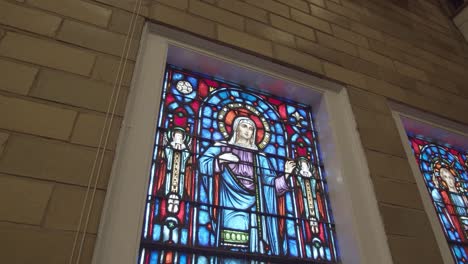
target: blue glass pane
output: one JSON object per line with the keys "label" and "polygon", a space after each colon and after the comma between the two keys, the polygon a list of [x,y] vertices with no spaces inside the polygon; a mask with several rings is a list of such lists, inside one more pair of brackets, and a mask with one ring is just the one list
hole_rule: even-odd
{"label": "blue glass pane", "polygon": [[150,260],[150,264],[158,264],[159,262],[159,253],[160,252],[155,251],[151,252]]}
{"label": "blue glass pane", "polygon": [[183,77],[183,75],[179,73],[176,73],[173,75],[173,79],[177,81],[182,79]]}
{"label": "blue glass pane", "polygon": [[209,232],[206,227],[202,226],[200,226],[198,232],[199,244],[202,246],[208,246],[209,244],[209,240],[210,236]]}
{"label": "blue glass pane", "polygon": [[160,240],[161,228],[162,227],[158,224],[156,224],[154,225],[153,234],[153,240],[158,241]]}
{"label": "blue glass pane", "polygon": [[198,82],[196,78],[192,77],[187,77],[187,79],[191,84],[193,87],[197,87],[198,86]]}

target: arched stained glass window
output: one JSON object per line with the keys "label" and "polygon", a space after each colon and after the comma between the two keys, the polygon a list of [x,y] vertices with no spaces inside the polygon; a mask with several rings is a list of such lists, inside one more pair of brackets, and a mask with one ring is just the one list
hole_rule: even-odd
{"label": "arched stained glass window", "polygon": [[327,196],[327,187],[320,155],[311,107],[202,74],[167,65],[154,150],[140,250],[140,263],[284,263],[286,259],[297,263],[333,263],[338,259],[335,239],[334,226]]}
{"label": "arched stained glass window", "polygon": [[452,254],[457,264],[468,263],[468,158],[468,153],[449,147],[413,137],[409,137],[410,143],[426,185],[447,240]]}

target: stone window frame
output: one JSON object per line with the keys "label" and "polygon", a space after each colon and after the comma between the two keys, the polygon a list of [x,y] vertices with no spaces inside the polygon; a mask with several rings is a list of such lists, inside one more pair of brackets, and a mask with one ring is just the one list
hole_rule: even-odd
{"label": "stone window frame", "polygon": [[370,264],[374,263],[391,264],[392,260],[366,161],[346,89],[342,85],[274,63],[268,60],[202,39],[195,36],[160,25],[147,23],[144,28],[140,45],[140,49],[120,134],[115,158],[104,205],[93,258],[93,264],[104,263],[124,264],[136,262],[138,256],[151,160],[165,66],[167,62],[197,71],[197,65],[193,65],[194,58],[203,60],[200,65],[211,64],[225,74],[242,74],[242,84],[264,89],[263,84],[279,80],[283,88],[268,92],[311,105],[316,112],[316,127],[320,130],[319,139],[327,176],[332,212],[335,219],[340,263],[349,264]]}
{"label": "stone window frame", "polygon": [[440,225],[439,219],[434,209],[433,203],[424,181],[423,177],[415,158],[411,147],[408,143],[408,132],[414,132],[423,130],[425,136],[437,142],[452,143],[453,146],[468,149],[468,133],[462,131],[468,131],[468,126],[425,112],[413,108],[408,106],[393,102],[389,102],[392,110],[392,115],[396,123],[397,129],[400,135],[408,161],[412,171],[423,205],[424,210],[427,214],[429,219],[430,225],[434,233],[435,238],[441,254],[442,258],[444,264],[450,264],[454,263],[453,257],[443,230]]}

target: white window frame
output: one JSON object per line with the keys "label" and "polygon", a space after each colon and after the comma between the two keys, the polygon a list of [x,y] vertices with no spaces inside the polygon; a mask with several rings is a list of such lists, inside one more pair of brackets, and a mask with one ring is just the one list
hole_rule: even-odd
{"label": "white window frame", "polygon": [[392,115],[396,123],[414,178],[420,194],[424,209],[428,216],[430,224],[435,236],[442,258],[444,264],[453,264],[454,260],[443,230],[441,226],[431,198],[424,181],[424,179],[413,153],[411,146],[408,143],[408,132],[419,132],[423,131],[423,135],[437,142],[450,143],[457,147],[468,149],[468,126],[463,125],[404,105],[393,102],[389,103],[392,110]]}
{"label": "white window frame", "polygon": [[236,67],[241,71],[247,71],[251,82],[271,78],[286,83],[284,89],[273,91],[276,95],[286,97],[311,105],[315,111],[319,139],[327,176],[332,212],[335,219],[340,262],[346,264],[391,264],[392,260],[365,158],[346,90],[343,86],[327,80],[289,68],[255,56],[159,25],[147,23],[143,31],[139,54],[116,152],[113,168],[107,192],[92,263],[98,264],[105,263],[121,264],[135,263],[138,257],[146,195],[163,79],[166,61],[173,62],[178,55],[170,53],[174,48],[192,55],[204,56],[209,60],[215,60],[228,67]]}

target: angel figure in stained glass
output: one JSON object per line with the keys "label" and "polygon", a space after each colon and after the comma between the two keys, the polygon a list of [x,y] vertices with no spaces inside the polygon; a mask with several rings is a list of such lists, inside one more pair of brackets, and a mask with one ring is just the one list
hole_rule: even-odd
{"label": "angel figure in stained glass", "polygon": [[319,229],[318,221],[320,217],[317,204],[317,192],[316,187],[317,181],[314,177],[313,173],[314,169],[308,160],[304,158],[299,158],[297,169],[297,174],[302,177],[297,178],[300,185],[304,202],[305,208],[305,213],[306,217],[309,221],[310,226],[311,230],[314,234],[318,234],[320,232]]}
{"label": "angel figure in stained glass", "polygon": [[227,248],[236,251],[244,251],[277,255],[281,254],[277,217],[272,216],[278,214],[277,197],[289,191],[288,180],[296,165],[293,160],[285,163],[283,175],[277,175],[266,155],[260,151],[255,142],[257,127],[250,117],[237,116],[234,120],[232,128],[232,134],[229,140],[217,142],[208,148],[199,158],[199,171],[209,179],[207,195],[209,203],[219,206],[219,210],[211,210],[209,219],[203,221],[211,221],[213,239],[210,244]]}
{"label": "angel figure in stained glass", "polygon": [[164,144],[165,146],[164,153],[166,164],[166,171],[165,196],[168,198],[167,203],[167,211],[174,214],[179,213],[180,201],[183,197],[185,188],[184,187],[185,183],[186,165],[190,154],[189,149],[191,142],[190,138],[186,136],[185,131],[181,128],[176,127],[171,131],[167,132],[164,137]]}

